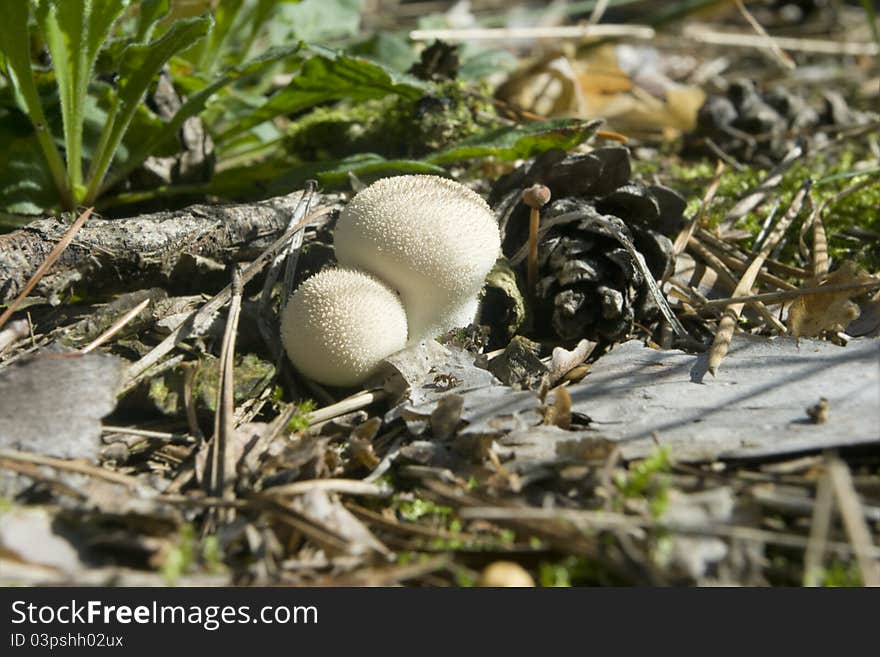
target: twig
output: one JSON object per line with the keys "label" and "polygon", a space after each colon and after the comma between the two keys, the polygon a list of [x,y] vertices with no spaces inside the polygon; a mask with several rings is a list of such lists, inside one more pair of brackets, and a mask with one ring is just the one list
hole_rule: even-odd
{"label": "twig", "polygon": [[783,179],[785,173],[797,159],[801,157],[803,151],[799,146],[795,146],[792,150],[788,152],[780,163],[770,171],[760,183],[731,208],[722,220],[722,224],[732,223],[742,218],[758,207],[772,190],[776,188]]}
{"label": "twig", "polygon": [[[768,237],[760,252],[756,255],[743,275],[732,295],[734,297],[748,295],[764,262],[799,213],[805,197],[811,187],[809,179],[801,187],[788,210]],[[738,319],[744,306],[741,302],[728,307],[722,317],[714,340],[709,352],[707,369],[714,377],[728,351]]]}
{"label": "twig", "polygon": [[775,303],[782,302],[808,295],[837,293],[842,292],[867,292],[880,287],[880,280],[870,282],[820,286],[784,291],[709,300],[702,304],[702,308],[708,309],[713,308],[722,308],[737,304],[761,302],[766,303]]}
{"label": "twig", "polygon": [[788,37],[775,37],[772,46],[765,37],[741,33],[721,32],[709,28],[703,25],[692,24],[684,27],[682,34],[684,38],[711,44],[744,48],[773,49],[774,46],[787,51],[834,55],[875,56],[880,54],[880,45],[870,42],[836,41]]}
{"label": "twig", "polygon": [[70,227],[59,241],[23,288],[17,297],[10,303],[5,312],[0,315],[0,328],[4,325],[21,303],[33,289],[69,245],[93,211],[91,207],[83,212]]}
{"label": "twig", "polygon": [[[723,261],[700,242],[698,238],[692,237],[688,243],[688,249],[695,255],[703,259],[716,273],[723,284],[733,292],[737,286],[737,280],[731,271]],[[762,317],[769,324],[783,333],[787,333],[788,329],[776,317],[760,300],[750,304]]]}
{"label": "twig", "polygon": [[393,492],[388,486],[352,479],[347,479],[325,478],[327,479],[304,480],[267,488],[262,491],[264,495],[299,495],[316,490],[357,496],[380,497],[387,497]]}
{"label": "twig", "polygon": [[[389,394],[383,390],[374,390],[359,393],[336,403],[314,411],[308,414],[308,424],[313,425],[338,417],[366,407],[376,402],[384,400]],[[288,411],[291,415],[287,419],[287,423],[291,418],[296,409],[294,408]]]}
{"label": "twig", "polygon": [[[129,367],[123,387],[123,392],[131,389],[143,374],[168,354],[181,342],[190,336],[197,326],[204,322],[227,303],[231,297],[231,286],[228,285],[199,309],[190,313],[184,321],[151,351]],[[293,228],[287,231],[247,267],[241,274],[242,285],[246,284],[258,274],[278,251],[302,228],[318,218],[333,211],[330,206],[313,211]]]}
{"label": "twig", "polygon": [[562,39],[609,38],[620,37],[642,39],[653,39],[656,34],[654,29],[645,25],[613,24],[602,24],[598,25],[502,28],[448,29],[422,30],[410,31],[409,38],[415,41],[423,41],[440,40],[450,42],[473,41],[499,41],[545,39]]}
{"label": "twig", "polygon": [[193,442],[193,437],[185,433],[176,433],[139,429],[135,427],[129,427],[103,424],[102,429],[102,433],[107,434],[119,434],[158,440],[169,442],[176,441]]}
{"label": "twig", "polygon": [[231,301],[220,356],[220,374],[218,387],[211,461],[210,489],[213,495],[225,499],[234,499],[234,473],[235,467],[233,451],[231,447],[234,429],[234,368],[235,346],[242,299],[241,271],[236,268],[233,272],[231,287]]}
{"label": "twig", "polygon": [[0,449],[0,460],[7,460],[41,465],[86,475],[122,485],[134,490],[141,488],[141,484],[136,478],[78,461],[67,460],[23,452],[5,449]]}
{"label": "twig", "polygon": [[803,585],[812,587],[821,585],[818,579],[822,569],[822,564],[827,544],[831,524],[833,508],[833,493],[829,474],[826,470],[818,480],[812,516],[809,539],[804,559],[804,566]]}
{"label": "twig", "polygon": [[[733,269],[739,271],[744,271],[748,266],[748,257],[734,246],[709,232],[703,229],[697,229],[698,238],[717,251],[719,257]],[[809,278],[810,271],[778,261],[768,257],[765,261],[766,268],[780,276],[788,276],[798,278]],[[795,289],[795,286],[780,278],[763,270],[759,275],[759,279],[781,289]]]}
{"label": "twig", "polygon": [[110,327],[94,340],[85,347],[80,350],[80,354],[87,354],[105,343],[120,331],[142,311],[148,306],[151,300],[147,298],[126,313],[114,322]]}
{"label": "twig", "polygon": [[752,27],[758,35],[766,41],[770,51],[782,66],[784,68],[790,71],[796,69],[796,62],[780,48],[775,39],[768,34],[764,28],[747,9],[742,0],[735,0],[735,4],[742,15]]}
{"label": "twig", "polygon": [[873,544],[870,530],[865,520],[858,495],[854,487],[849,467],[840,459],[834,456],[828,464],[828,473],[846,531],[853,548],[861,572],[864,585],[872,587],[880,587],[880,561],[876,554],[876,548]]}

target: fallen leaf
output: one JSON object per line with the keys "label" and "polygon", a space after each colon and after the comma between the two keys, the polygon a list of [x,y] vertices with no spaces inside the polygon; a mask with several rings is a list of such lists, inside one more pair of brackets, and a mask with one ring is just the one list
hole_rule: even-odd
{"label": "fallen leaf", "polygon": [[[795,300],[789,308],[787,325],[794,337],[816,337],[827,331],[842,331],[859,316],[859,307],[850,299],[861,293],[852,290],[833,293],[803,295]],[[817,281],[807,281],[806,287],[845,285],[868,283],[874,279],[852,262],[846,261],[834,272]]]}
{"label": "fallen leaf", "polygon": [[122,361],[114,356],[95,353],[82,356],[70,354],[55,354],[39,356],[25,363],[10,366],[0,373],[0,448],[11,448],[33,453],[63,458],[96,460],[100,449],[101,419],[115,409],[116,393],[122,374]]}

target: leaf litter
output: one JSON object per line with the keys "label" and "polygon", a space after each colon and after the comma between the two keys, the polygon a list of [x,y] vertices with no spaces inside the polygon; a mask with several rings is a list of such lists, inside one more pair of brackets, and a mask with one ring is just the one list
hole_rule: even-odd
{"label": "leaf litter", "polygon": [[[268,263],[275,281],[285,252],[299,260],[285,275],[288,289],[329,262],[333,215],[342,197],[296,188],[305,168],[273,182],[280,198],[260,202],[249,224],[242,205],[198,205],[176,216],[187,238],[151,258],[148,239],[170,216],[137,216],[125,248],[103,249],[101,232],[116,220],[92,219],[59,268],[39,273],[39,265],[62,232],[20,231],[7,240],[30,245],[37,292],[0,333],[0,560],[3,583],[555,585],[574,584],[823,584],[876,582],[880,510],[877,488],[880,392],[872,224],[846,225],[846,184],[876,164],[876,118],[854,94],[819,93],[806,78],[741,80],[761,61],[752,55],[734,63],[720,46],[683,54],[661,36],[651,47],[604,46],[534,54],[480,112],[500,106],[508,115],[488,127],[471,122],[417,153],[357,153],[308,171],[324,183],[357,186],[381,173],[447,172],[469,181],[493,203],[505,234],[504,254],[490,279],[480,323],[389,358],[384,374],[360,390],[326,389],[294,373],[272,328],[285,286],[227,287],[231,266],[244,261],[244,280],[261,282]],[[441,49],[435,68],[423,57],[417,80],[356,57],[311,48],[304,69],[231,131],[245,133],[268,117],[281,127],[289,114],[325,104],[394,97],[429,116],[432,94],[470,66],[468,50]],[[541,211],[539,299],[526,294],[523,189],[538,182],[550,187],[553,201]],[[710,343],[728,308],[739,306],[723,367],[709,377]],[[212,192],[231,198],[252,182],[244,168],[227,167],[212,182]],[[11,267],[0,287],[7,301],[28,279]],[[316,112],[312,126],[296,125],[295,140],[313,139],[328,117]],[[99,338],[98,354],[59,353],[60,349],[82,349]],[[149,273],[141,286],[136,276],[104,276],[108,271]],[[226,226],[221,243],[208,238],[212,225]],[[229,323],[225,307],[234,299],[240,315]],[[30,540],[47,547],[39,554],[20,549]],[[220,487],[212,473],[212,461],[225,466]],[[806,222],[797,204],[822,211]],[[832,182],[806,187],[805,175]],[[626,148],[612,129],[634,138]],[[781,216],[793,227],[772,231]],[[250,167],[253,176],[278,169]]]}

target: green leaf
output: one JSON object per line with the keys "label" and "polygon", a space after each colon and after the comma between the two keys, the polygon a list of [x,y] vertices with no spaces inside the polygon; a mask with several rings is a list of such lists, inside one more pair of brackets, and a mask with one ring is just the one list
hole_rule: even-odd
{"label": "green leaf", "polygon": [[314,43],[326,43],[330,40],[357,36],[360,31],[362,0],[303,0],[299,4],[280,8],[280,21],[288,24],[295,38]]}
{"label": "green leaf", "polygon": [[[41,147],[36,135],[27,117],[21,112],[0,113],[0,152],[4,153],[0,161],[0,208],[3,212],[18,215],[33,215],[42,213],[45,209],[57,204],[58,200],[54,187],[51,173],[41,153]],[[0,223],[24,223],[8,217]]]}
{"label": "green leaf", "polygon": [[276,116],[298,112],[332,100],[349,99],[357,102],[384,97],[391,94],[414,100],[425,93],[428,87],[417,79],[395,73],[376,63],[363,59],[346,55],[323,54],[330,52],[321,48],[322,53],[307,60],[300,71],[285,88],[274,95],[263,105],[219,136],[218,141],[226,140]]}
{"label": "green leaf", "polygon": [[36,85],[30,58],[30,48],[29,27],[30,5],[29,0],[5,0],[4,5],[3,19],[0,23],[0,50],[5,56],[11,80],[36,131],[36,137],[51,172],[51,176],[62,203],[68,208],[72,205],[65,166],[60,153],[47,128],[48,123],[45,116]]}
{"label": "green leaf", "polygon": [[585,121],[573,119],[555,119],[527,124],[497,128],[462,141],[450,148],[425,158],[427,162],[438,165],[448,164],[473,159],[492,156],[502,160],[524,159],[538,155],[552,148],[571,149],[589,139],[594,133],[601,121]]}
{"label": "green leaf", "polygon": [[114,186],[135,169],[162,144],[175,138],[186,120],[202,112],[210,98],[224,87],[238,80],[260,73],[269,67],[293,56],[301,49],[300,43],[289,46],[270,49],[261,56],[242,66],[232,67],[219,76],[215,81],[192,94],[168,122],[144,138],[129,155],[128,159],[124,165],[114,170],[100,189],[103,192]]}
{"label": "green leaf", "polygon": [[210,184],[208,192],[213,195],[233,199],[262,198],[287,194],[298,189],[309,179],[317,179],[324,188],[340,188],[348,186],[350,173],[369,183],[381,177],[408,174],[428,174],[446,176],[447,172],[441,168],[418,160],[387,160],[374,153],[363,153],[342,159],[316,162],[290,162],[285,159],[268,159],[257,163],[225,170],[217,174]]}
{"label": "green leaf", "polygon": [[214,13],[214,23],[209,36],[204,45],[200,58],[200,69],[209,72],[215,70],[221,58],[221,53],[230,34],[233,25],[243,5],[243,0],[228,0],[219,3]]}
{"label": "green leaf", "polygon": [[171,0],[143,0],[140,5],[140,11],[135,40],[142,43],[147,41],[151,38],[157,23],[169,13]]}
{"label": "green leaf", "polygon": [[124,51],[120,64],[120,78],[116,101],[110,112],[105,129],[101,136],[89,173],[87,202],[93,202],[114,155],[149,85],[162,67],[172,55],[205,37],[210,27],[211,19],[206,17],[177,21],[162,37],[148,44],[132,44]]}
{"label": "green leaf", "polygon": [[448,175],[445,169],[423,161],[403,159],[386,160],[380,156],[370,153],[355,155],[340,161],[330,168],[320,171],[316,174],[320,184],[326,188],[340,188],[348,185],[351,174],[366,183],[370,183],[380,178],[408,174],[426,174],[444,176]]}
{"label": "green leaf", "polygon": [[61,102],[69,182],[78,202],[84,192],[82,188],[82,144],[84,113],[89,82],[98,53],[116,20],[128,4],[128,0],[39,0],[37,8],[37,20],[45,38],[51,56]]}

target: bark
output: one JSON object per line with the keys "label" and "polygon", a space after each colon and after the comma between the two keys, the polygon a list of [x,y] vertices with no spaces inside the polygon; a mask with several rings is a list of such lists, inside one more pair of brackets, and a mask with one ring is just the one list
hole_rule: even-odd
{"label": "bark", "polygon": [[[226,264],[251,259],[285,229],[302,195],[300,191],[258,203],[227,205],[194,205],[178,211],[152,213],[125,219],[90,218],[56,263],[39,283],[33,293],[53,299],[76,282],[78,292],[101,293],[126,291],[157,285],[161,286],[190,281],[199,272],[211,268],[211,262]],[[20,229],[0,237],[0,303],[7,303],[16,296],[69,227],[65,221],[55,217],[34,221]],[[338,201],[337,196],[319,196],[312,202],[312,209]]]}

